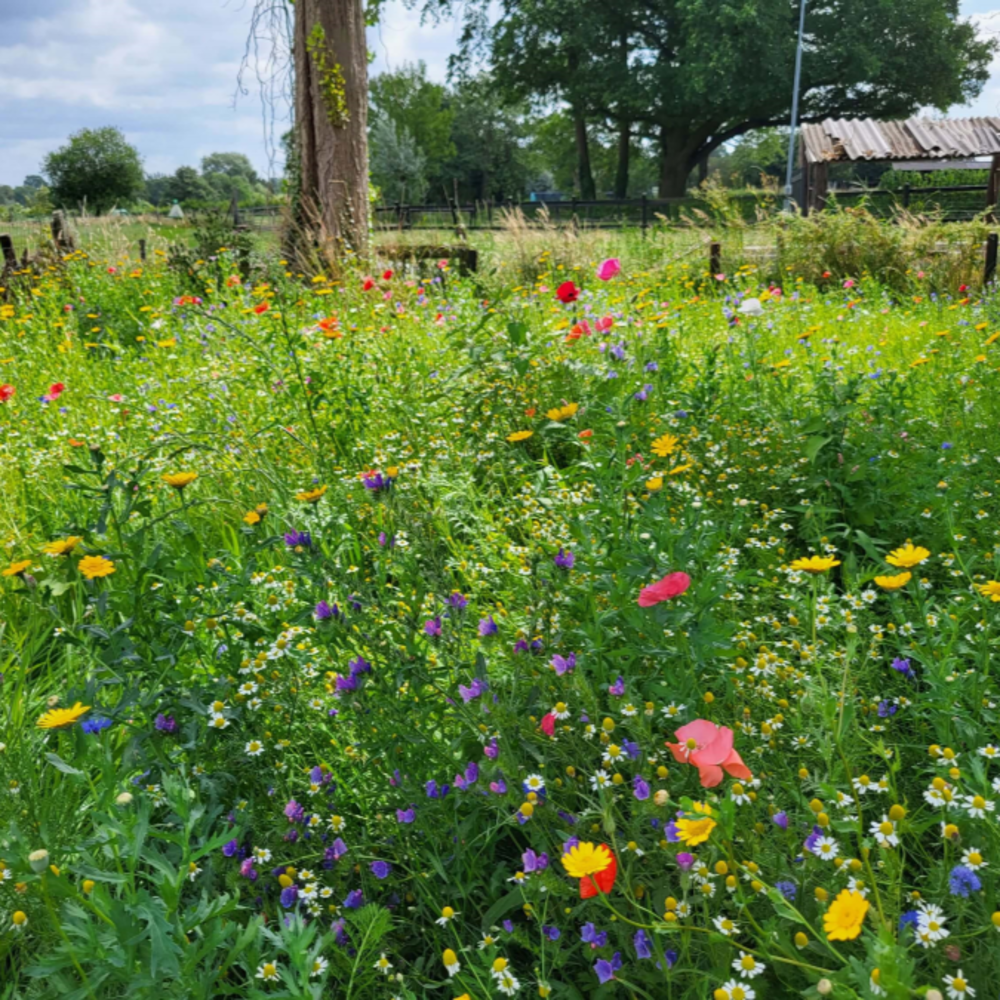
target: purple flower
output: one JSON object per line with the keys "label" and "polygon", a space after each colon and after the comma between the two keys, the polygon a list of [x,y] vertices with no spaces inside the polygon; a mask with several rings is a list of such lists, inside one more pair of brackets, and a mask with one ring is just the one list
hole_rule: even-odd
{"label": "purple flower", "polygon": [[558,654],[554,655],[550,661],[552,666],[555,670],[557,676],[561,676],[572,671],[575,667],[576,663],[576,658],[575,653],[570,653],[566,658]]}
{"label": "purple flower", "polygon": [[284,809],[284,814],[291,823],[297,823],[302,821],[304,817],[304,807],[292,799],[286,805]]}
{"label": "purple flower", "polygon": [[385,547],[394,548],[396,543],[394,536],[387,536],[384,531],[379,533],[378,540],[380,546]]}
{"label": "purple flower", "polygon": [[468,601],[459,591],[453,591],[448,597],[446,602],[449,607],[455,610],[463,610],[468,606]]}
{"label": "purple flower", "polygon": [[280,896],[280,904],[286,909],[291,908],[296,902],[298,895],[298,890],[296,885],[292,884],[282,889]]}
{"label": "purple flower", "polygon": [[326,621],[341,617],[341,612],[336,604],[330,605],[326,600],[321,600],[316,605],[314,611],[314,615],[317,621]]}
{"label": "purple flower", "polygon": [[650,787],[641,775],[636,774],[633,779],[633,793],[635,798],[640,801],[644,801],[648,799],[650,795]]}
{"label": "purple flower", "polygon": [[513,923],[510,919],[505,919],[502,924],[504,931],[509,934],[513,932],[514,928]]}
{"label": "purple flower", "polygon": [[492,615],[488,615],[487,617],[479,621],[478,626],[478,634],[482,637],[487,637],[497,633],[498,627]]}
{"label": "purple flower", "polygon": [[657,372],[659,369],[658,363],[654,361],[651,361],[646,363],[644,367],[645,371],[650,372]]}
{"label": "purple flower", "polygon": [[172,716],[168,716],[161,713],[156,716],[154,724],[156,730],[164,733],[171,734],[177,730],[177,722]]}
{"label": "purple flower", "polygon": [[550,925],[543,925],[542,930],[543,934],[551,941],[559,940],[561,933],[559,929]]}
{"label": "purple flower", "polygon": [[440,637],[442,633],[440,617],[436,617],[427,621],[426,621],[423,628],[426,635],[431,638]]}
{"label": "purple flower", "polygon": [[903,913],[899,918],[898,928],[901,932],[907,925],[916,930],[919,924],[919,911],[915,910],[911,910]]}
{"label": "purple flower", "polygon": [[459,691],[464,703],[468,703],[488,690],[488,682],[479,678],[474,678],[469,686],[459,684]]}
{"label": "purple flower", "polygon": [[312,548],[312,540],[309,532],[293,530],[284,534],[284,539],[287,547],[296,550]]}
{"label": "purple flower", "polygon": [[824,832],[822,828],[817,825],[813,827],[812,831],[807,837],[803,845],[805,850],[809,851],[811,853],[815,853],[815,847],[819,839],[824,836]]}
{"label": "purple flower", "polygon": [[681,852],[676,855],[676,862],[681,870],[687,872],[694,866],[695,858],[693,854],[686,852]]}
{"label": "purple flower", "polygon": [[507,786],[503,777],[499,777],[497,780],[490,782],[489,786],[491,793],[501,795],[506,794]]}
{"label": "purple flower", "polygon": [[973,870],[963,865],[957,865],[951,871],[949,877],[949,890],[951,895],[966,898],[973,892],[979,891],[982,887],[980,879]]}
{"label": "purple flower", "polygon": [[784,811],[776,812],[772,817],[772,822],[783,830],[787,830],[789,823],[788,814]]}
{"label": "purple flower", "polygon": [[604,946],[607,942],[607,933],[603,931],[598,932],[593,922],[588,922],[581,927],[581,940],[590,945],[593,950]]}
{"label": "purple flower", "polygon": [[335,939],[338,945],[343,948],[347,948],[351,942],[348,934],[347,934],[345,922],[343,918],[339,918],[331,924],[331,931],[335,934]]}
{"label": "purple flower", "polygon": [[599,959],[594,966],[594,971],[602,985],[614,979],[614,973],[622,967],[620,952],[615,952],[611,960]]}
{"label": "purple flower", "polygon": [[379,471],[371,475],[363,477],[363,484],[365,488],[373,492],[378,492],[390,489],[393,483],[393,479],[387,476],[383,476]]}
{"label": "purple flower", "polygon": [[430,778],[425,785],[425,790],[427,797],[434,798],[440,797],[440,794],[436,780]]}
{"label": "purple flower", "polygon": [[499,752],[498,740],[494,737],[485,745],[483,749],[484,754],[490,759],[497,759]]}
{"label": "purple flower", "polygon": [[335,688],[336,692],[353,691],[357,689],[358,685],[356,676],[352,674],[350,675],[338,675],[335,682]]}
{"label": "purple flower", "polygon": [[388,877],[391,872],[391,865],[385,861],[379,860],[371,862],[370,869],[375,878],[382,880]]}
{"label": "purple flower", "polygon": [[338,836],[327,851],[332,855],[332,860],[338,860],[345,855],[349,851],[345,842]]}
{"label": "purple flower", "polygon": [[636,401],[643,402],[647,400],[650,392],[654,389],[652,384],[645,384],[640,390],[634,393],[634,398]]}
{"label": "purple flower", "polygon": [[81,725],[82,731],[88,734],[95,735],[112,725],[112,719],[105,717],[96,717],[84,721]]}
{"label": "purple flower", "polygon": [[887,700],[882,700],[878,706],[878,714],[880,718],[889,718],[895,715],[898,711],[898,705],[892,703]]}
{"label": "purple flower", "polygon": [[797,892],[797,888],[794,882],[785,880],[776,882],[775,887],[789,902],[794,902]]}
{"label": "purple flower", "polygon": [[344,901],[343,906],[349,909],[359,909],[365,904],[362,890],[352,890],[347,896]]}
{"label": "purple flower", "polygon": [[620,343],[611,347],[610,354],[618,360],[623,360],[626,355],[624,343]]}
{"label": "purple flower", "polygon": [[356,677],[363,673],[370,673],[372,668],[370,663],[361,656],[358,656],[357,658],[349,662],[348,666],[352,677]]}
{"label": "purple flower", "polygon": [[405,810],[397,809],[396,811],[397,821],[401,824],[410,824],[414,822],[415,818],[415,808],[411,806],[411,807]]}
{"label": "purple flower", "polygon": [[568,570],[573,568],[575,561],[575,555],[569,550],[564,550],[561,546],[554,558],[554,562],[556,567]]}
{"label": "purple flower", "polygon": [[534,850],[529,848],[522,855],[522,868],[525,873],[531,873],[544,870],[548,867],[549,861],[548,855],[544,852],[537,854]]}
{"label": "purple flower", "polygon": [[892,669],[900,673],[907,678],[911,678],[915,675],[910,663],[909,659],[899,658],[898,657],[893,659],[891,665]]}
{"label": "purple flower", "polygon": [[626,753],[630,759],[635,760],[639,759],[641,752],[639,745],[635,742],[627,739],[623,739],[622,744],[622,748]]}
{"label": "purple flower", "polygon": [[241,876],[249,879],[252,881],[257,880],[258,874],[253,866],[253,858],[246,858],[241,864],[240,871]]}
{"label": "purple flower", "polygon": [[650,942],[644,930],[640,928],[635,934],[633,938],[633,943],[636,953],[637,959],[647,959],[652,957],[652,954]]}
{"label": "purple flower", "polygon": [[226,857],[231,857],[235,856],[239,849],[238,840],[234,839],[225,844],[222,849],[222,854]]}
{"label": "purple flower", "polygon": [[479,776],[479,768],[478,764],[474,762],[470,762],[466,767],[464,776],[466,784],[470,785],[476,782]]}
{"label": "purple flower", "polygon": [[625,683],[623,677],[619,675],[614,683],[609,686],[609,694],[616,697],[620,697],[624,695],[625,691]]}
{"label": "purple flower", "polygon": [[576,836],[572,836],[563,843],[562,850],[562,854],[564,855],[569,853],[573,847],[577,847],[580,843],[578,838]]}

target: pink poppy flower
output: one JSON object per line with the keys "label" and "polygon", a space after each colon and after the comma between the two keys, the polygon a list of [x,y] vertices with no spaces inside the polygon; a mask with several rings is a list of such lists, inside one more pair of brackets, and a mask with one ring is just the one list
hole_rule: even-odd
{"label": "pink poppy flower", "polygon": [[718,726],[707,720],[698,719],[682,727],[675,732],[678,743],[665,743],[679,763],[690,763],[698,768],[702,787],[709,788],[717,786],[723,779],[723,772],[742,780],[752,780],[752,774],[734,748],[734,732],[727,727]]}
{"label": "pink poppy flower", "polygon": [[554,735],[554,732],[556,719],[554,713],[546,713],[542,719],[539,727],[543,733],[550,737]]}
{"label": "pink poppy flower", "polygon": [[691,579],[689,575],[681,570],[669,574],[656,583],[642,588],[638,598],[639,607],[650,607],[667,600],[672,599],[682,594],[690,587]]}
{"label": "pink poppy flower", "polygon": [[616,258],[610,258],[603,261],[600,265],[597,271],[597,277],[603,281],[607,281],[613,278],[620,273],[622,269],[620,259]]}

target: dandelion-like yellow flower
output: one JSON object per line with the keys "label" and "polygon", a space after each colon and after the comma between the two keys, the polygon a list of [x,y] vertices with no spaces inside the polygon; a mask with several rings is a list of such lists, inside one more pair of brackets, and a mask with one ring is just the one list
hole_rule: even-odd
{"label": "dandelion-like yellow flower", "polygon": [[571,418],[579,411],[579,404],[575,403],[570,403],[563,406],[553,408],[547,411],[546,415],[550,421],[562,422]]}
{"label": "dandelion-like yellow flower", "polygon": [[506,437],[508,442],[515,443],[526,440],[533,436],[534,431],[528,430],[521,431],[517,431],[510,434]]}
{"label": "dandelion-like yellow flower", "polygon": [[824,573],[836,566],[841,565],[840,561],[830,557],[823,557],[815,555],[797,559],[791,563],[791,569],[816,574]]}
{"label": "dandelion-like yellow flower", "polygon": [[192,483],[198,476],[197,472],[188,471],[169,474],[162,475],[162,481],[168,485],[180,491]]}
{"label": "dandelion-like yellow flower", "polygon": [[582,842],[570,848],[569,852],[562,855],[561,862],[569,876],[576,878],[582,878],[605,871],[612,863],[613,857],[608,847],[602,844],[595,845],[589,842]]}
{"label": "dandelion-like yellow flower", "polygon": [[678,839],[689,847],[693,847],[706,842],[717,825],[716,821],[708,816],[700,819],[681,818],[674,821]]}
{"label": "dandelion-like yellow flower", "polygon": [[244,515],[243,520],[245,523],[251,526],[258,524],[261,520],[261,516],[255,511],[250,511]]}
{"label": "dandelion-like yellow flower", "polygon": [[85,706],[78,702],[71,708],[56,708],[48,710],[39,717],[36,724],[40,729],[56,729],[72,725],[81,717],[90,710],[90,706]]}
{"label": "dandelion-like yellow flower", "polygon": [[23,574],[31,565],[31,559],[23,560],[13,563],[2,571],[2,575],[5,577],[18,576]]}
{"label": "dandelion-like yellow flower", "polygon": [[886,558],[888,564],[903,569],[909,569],[925,561],[931,554],[927,549],[920,546],[915,546],[908,541],[904,546],[892,551]]}
{"label": "dandelion-like yellow flower", "polygon": [[679,475],[692,469],[694,466],[694,462],[689,462],[674,467],[669,470],[668,475],[672,476]]}
{"label": "dandelion-like yellow flower", "polygon": [[651,447],[654,454],[660,457],[667,457],[675,452],[679,444],[680,440],[677,436],[667,433],[656,439],[652,443]]}
{"label": "dandelion-like yellow flower", "polygon": [[59,539],[45,545],[43,550],[46,554],[54,556],[68,555],[83,541],[82,537],[76,536],[70,536],[64,539]]}
{"label": "dandelion-like yellow flower", "polygon": [[869,903],[861,894],[844,888],[830,905],[823,919],[823,925],[829,941],[846,941],[855,939],[860,935],[864,919],[870,907]]}
{"label": "dandelion-like yellow flower", "polygon": [[324,495],[328,488],[325,484],[323,486],[308,490],[297,492],[295,497],[298,501],[309,503],[317,503]]}
{"label": "dandelion-like yellow flower", "polygon": [[1000,582],[994,581],[990,581],[984,584],[976,585],[978,590],[982,595],[990,598],[994,602],[1000,602]]}
{"label": "dandelion-like yellow flower", "polygon": [[883,589],[889,591],[893,591],[903,587],[912,579],[912,575],[908,570],[891,576],[876,576],[873,581]]}
{"label": "dandelion-like yellow flower", "polygon": [[654,492],[662,488],[663,486],[663,480],[662,476],[657,476],[650,479],[646,482],[646,487],[649,491]]}
{"label": "dandelion-like yellow flower", "polygon": [[78,569],[85,578],[89,580],[106,577],[114,573],[116,569],[114,562],[104,557],[105,556],[87,556],[81,559],[78,565]]}

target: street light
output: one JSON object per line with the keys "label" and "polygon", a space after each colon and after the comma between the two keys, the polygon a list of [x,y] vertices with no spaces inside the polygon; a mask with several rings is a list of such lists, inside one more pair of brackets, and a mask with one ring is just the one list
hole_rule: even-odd
{"label": "street light", "polygon": [[795,62],[788,155],[787,161],[784,211],[791,211],[792,189],[792,180],[798,111],[803,46],[804,26],[807,0],[800,0],[800,9],[798,35]]}

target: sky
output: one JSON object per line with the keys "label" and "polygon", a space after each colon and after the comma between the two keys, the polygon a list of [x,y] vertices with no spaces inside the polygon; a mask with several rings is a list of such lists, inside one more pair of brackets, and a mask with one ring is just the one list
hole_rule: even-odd
{"label": "sky", "polygon": [[[20,185],[26,175],[38,173],[44,156],[64,143],[69,134],[81,128],[117,125],[140,151],[148,173],[171,173],[181,165],[196,165],[211,152],[244,152],[263,176],[279,172],[269,155],[259,90],[252,72],[241,94],[237,79],[253,8],[249,0],[0,0],[0,175],[0,184]],[[453,22],[421,25],[419,14],[405,9],[401,0],[389,0],[382,23],[368,32],[373,74],[422,58],[432,79],[445,80],[449,55],[457,46],[458,26]],[[1000,115],[1000,58],[995,60],[989,85],[971,107],[951,109],[953,115]],[[962,0],[962,11],[987,32],[1000,34],[999,0]]]}

